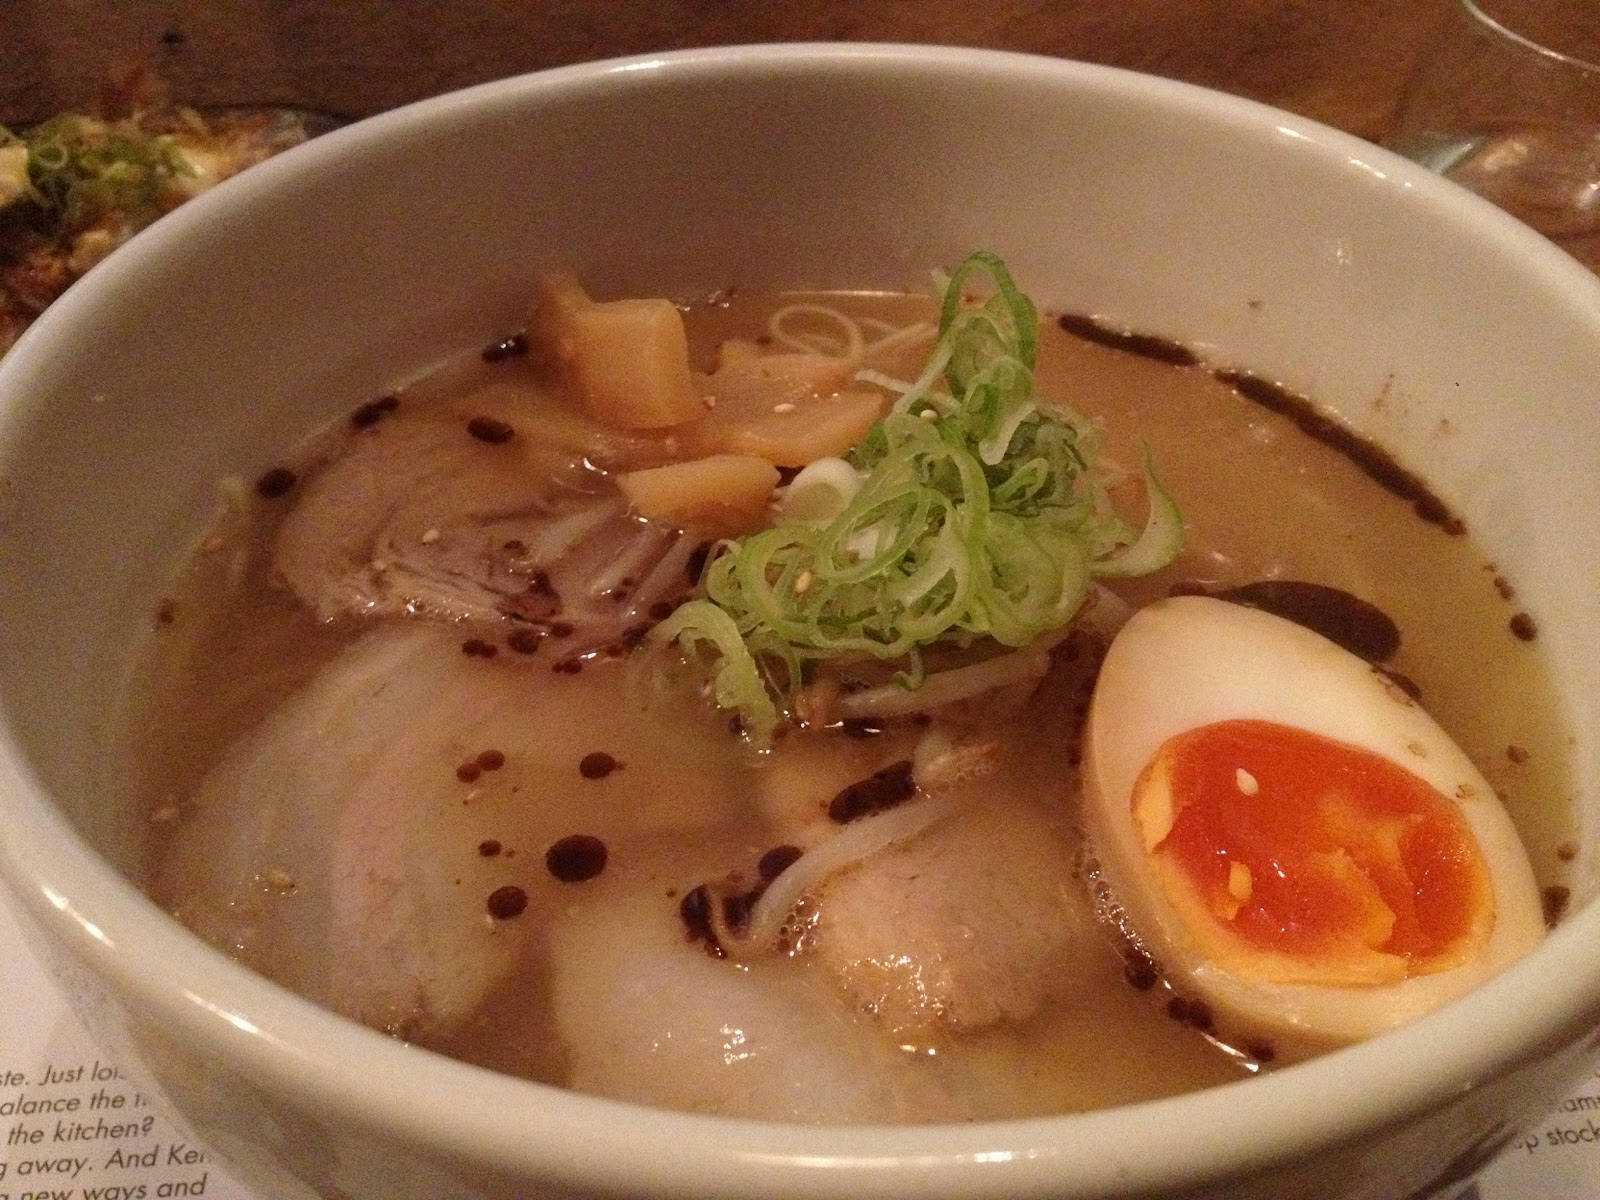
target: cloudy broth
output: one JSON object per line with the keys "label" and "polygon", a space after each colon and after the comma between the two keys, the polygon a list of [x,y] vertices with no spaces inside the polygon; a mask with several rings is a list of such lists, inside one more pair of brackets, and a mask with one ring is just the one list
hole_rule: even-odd
{"label": "cloudy broth", "polygon": [[[1169,991],[1110,929],[1077,930],[1071,943],[1013,948],[1070,965],[1011,982],[958,983],[927,1013],[905,999],[943,982],[892,967],[895,923],[966,887],[997,905],[1085,907],[1073,765],[1093,646],[1064,654],[1019,718],[998,769],[948,823],[952,856],[976,846],[991,860],[982,876],[910,844],[883,852],[914,905],[864,886],[824,896],[803,915],[788,952],[743,962],[715,955],[692,921],[695,890],[710,881],[761,881],[764,858],[796,840],[794,811],[822,808],[843,788],[913,754],[916,723],[789,733],[767,764],[756,763],[709,706],[630,695],[639,682],[618,647],[574,658],[551,636],[519,649],[463,629],[400,617],[321,619],[274,580],[272,540],[317,464],[366,431],[343,426],[286,460],[294,475],[238,488],[163,608],[133,704],[142,801],[151,810],[151,893],[182,920],[253,967],[377,1027],[476,1063],[577,1089],[694,1110],[808,1120],[974,1119],[1074,1111],[1188,1091],[1239,1077],[1275,1061],[1274,1046],[1231,1041]],[[1310,580],[1360,596],[1393,618],[1402,640],[1385,667],[1406,678],[1506,800],[1542,885],[1557,895],[1572,832],[1562,735],[1531,622],[1469,535],[1451,532],[1213,370],[1157,343],[1086,338],[1081,323],[1044,320],[1037,390],[1105,423],[1106,455],[1132,466],[1143,438],[1185,514],[1190,540],[1174,565],[1116,591],[1135,605],[1175,590],[1217,590],[1263,580]],[[512,350],[470,357],[399,391],[370,421],[425,411],[523,421],[554,405],[534,362]],[[739,294],[689,311],[691,346],[700,366],[726,336],[758,334],[776,300]],[[928,314],[925,300],[829,296],[826,302],[900,323]],[[919,928],[912,936],[964,963],[961,937]],[[253,738],[289,746],[241,758],[237,746]],[[884,929],[862,934],[860,911],[878,904]],[[1048,887],[1018,872],[1058,870],[1067,872]],[[1137,512],[1137,483],[1118,499]],[[865,938],[846,952],[829,939]]]}

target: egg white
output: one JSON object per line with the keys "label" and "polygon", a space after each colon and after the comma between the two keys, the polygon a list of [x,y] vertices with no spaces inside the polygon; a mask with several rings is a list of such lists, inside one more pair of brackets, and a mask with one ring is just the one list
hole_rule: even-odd
{"label": "egg white", "polygon": [[[1102,666],[1088,717],[1084,753],[1085,822],[1102,874],[1126,922],[1179,995],[1206,1000],[1224,1037],[1237,1042],[1269,1038],[1282,1057],[1354,1041],[1406,1023],[1448,1002],[1510,964],[1543,939],[1544,925],[1539,891],[1521,839],[1493,790],[1467,757],[1419,705],[1371,665],[1316,633],[1272,614],[1207,597],[1173,597],[1140,609],[1117,635]],[[1455,968],[1381,985],[1336,986],[1263,982],[1236,974],[1205,958],[1193,934],[1167,900],[1135,825],[1131,805],[1136,780],[1166,740],[1190,729],[1230,719],[1258,719],[1289,725],[1373,752],[1403,767],[1455,802],[1483,853],[1493,894],[1494,926],[1476,954]]]}

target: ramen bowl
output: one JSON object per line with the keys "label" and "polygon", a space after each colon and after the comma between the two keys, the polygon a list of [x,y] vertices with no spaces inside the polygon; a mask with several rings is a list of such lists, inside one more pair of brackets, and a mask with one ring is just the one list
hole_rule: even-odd
{"label": "ramen bowl", "polygon": [[[677,53],[551,71],[447,95],[336,131],[230,181],[159,222],[69,291],[0,364],[0,865],[29,934],[98,1038],[129,1059],[240,1177],[267,1197],[415,1197],[1382,1197],[1425,1196],[1470,1176],[1590,1068],[1600,1023],[1600,910],[1593,902],[1600,660],[1600,405],[1600,282],[1536,235],[1478,199],[1371,145],[1286,114],[1186,85],[1080,64],[996,53],[887,46],[784,46]],[[344,412],[463,347],[486,345],[522,324],[536,273],[570,265],[600,294],[702,295],[737,288],[922,288],[929,271],[981,247],[1000,253],[1041,303],[1170,339],[1311,396],[1424,475],[1519,591],[1566,712],[1570,777],[1581,782],[1569,912],[1542,946],[1476,991],[1410,1026],[1320,1058],[1198,1093],[1076,1115],[952,1126],[804,1126],[661,1111],[524,1082],[438,1056],[368,1030],[281,989],[189,934],[141,891],[143,818],[120,807],[117,714],[132,652],[213,510],[219,476],[256,474],[297,434]]]}

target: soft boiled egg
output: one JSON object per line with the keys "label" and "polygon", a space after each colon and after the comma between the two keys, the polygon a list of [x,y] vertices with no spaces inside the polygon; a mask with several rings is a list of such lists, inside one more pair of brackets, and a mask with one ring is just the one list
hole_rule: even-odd
{"label": "soft boiled egg", "polygon": [[1209,597],[1174,597],[1153,604],[1133,615],[1109,648],[1093,696],[1085,739],[1086,822],[1103,879],[1123,922],[1181,997],[1204,1000],[1223,1039],[1246,1045],[1265,1040],[1290,1055],[1368,1037],[1437,1008],[1508,965],[1539,942],[1544,932],[1540,895],[1521,839],[1489,784],[1421,706],[1374,667],[1312,631],[1271,614]]}

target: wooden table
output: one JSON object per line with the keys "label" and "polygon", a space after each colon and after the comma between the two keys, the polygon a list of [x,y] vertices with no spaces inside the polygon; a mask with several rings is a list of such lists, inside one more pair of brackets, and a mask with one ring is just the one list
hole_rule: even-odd
{"label": "wooden table", "polygon": [[1368,137],[1381,136],[1416,56],[1451,0],[163,0],[0,0],[0,122],[19,124],[64,107],[90,104],[101,82],[135,63],[147,63],[169,79],[177,96],[192,103],[264,102],[294,104],[357,117],[460,86],[558,64],[668,48],[757,41],[854,40],[935,42],[1028,51],[1118,65],[1210,86],[1268,102]]}

